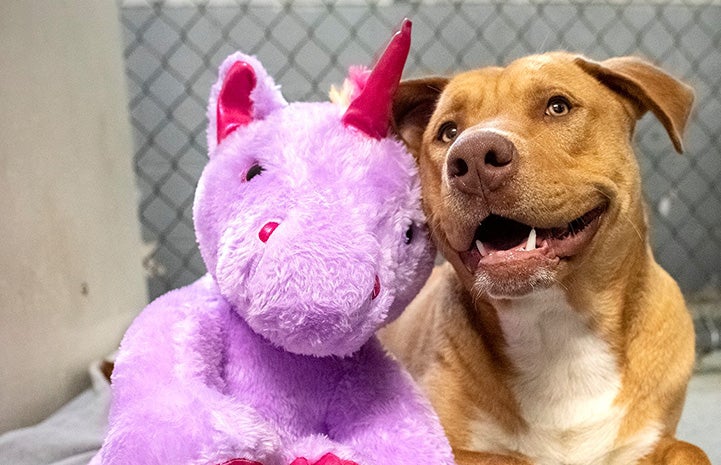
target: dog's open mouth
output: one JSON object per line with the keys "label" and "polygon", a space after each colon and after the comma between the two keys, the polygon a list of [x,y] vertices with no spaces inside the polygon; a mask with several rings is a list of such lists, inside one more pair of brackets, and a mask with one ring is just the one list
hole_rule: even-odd
{"label": "dog's open mouth", "polygon": [[506,265],[517,268],[526,261],[529,268],[535,263],[545,263],[569,258],[579,253],[591,240],[598,229],[601,217],[607,207],[604,203],[562,226],[550,228],[539,228],[493,214],[484,219],[477,228],[469,249],[459,254],[466,267],[473,273],[482,268],[494,268]]}

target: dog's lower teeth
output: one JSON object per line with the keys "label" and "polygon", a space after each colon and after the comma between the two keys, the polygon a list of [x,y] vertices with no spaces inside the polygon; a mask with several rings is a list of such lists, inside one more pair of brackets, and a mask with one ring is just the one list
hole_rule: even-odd
{"label": "dog's lower teeth", "polygon": [[532,228],[529,234],[529,235],[525,249],[527,251],[531,251],[536,249],[536,232],[535,228]]}
{"label": "dog's lower teeth", "polygon": [[476,246],[481,255],[482,256],[486,256],[487,254],[482,242],[480,240],[476,240]]}

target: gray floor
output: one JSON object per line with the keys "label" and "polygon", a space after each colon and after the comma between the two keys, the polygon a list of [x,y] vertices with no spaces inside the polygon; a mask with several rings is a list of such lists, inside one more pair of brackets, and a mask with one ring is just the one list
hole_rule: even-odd
{"label": "gray floor", "polygon": [[721,350],[699,361],[699,367],[690,384],[685,409],[677,433],[679,438],[695,444],[702,448],[709,456],[713,465],[721,465]]}

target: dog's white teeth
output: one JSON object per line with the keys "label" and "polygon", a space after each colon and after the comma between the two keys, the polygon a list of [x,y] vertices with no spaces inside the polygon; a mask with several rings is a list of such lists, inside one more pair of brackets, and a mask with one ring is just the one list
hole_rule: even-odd
{"label": "dog's white teeth", "polygon": [[531,251],[536,249],[536,232],[535,228],[532,228],[529,234],[529,235],[525,249],[527,251]]}
{"label": "dog's white teeth", "polygon": [[485,257],[487,254],[482,242],[480,240],[476,240],[476,246],[482,257]]}

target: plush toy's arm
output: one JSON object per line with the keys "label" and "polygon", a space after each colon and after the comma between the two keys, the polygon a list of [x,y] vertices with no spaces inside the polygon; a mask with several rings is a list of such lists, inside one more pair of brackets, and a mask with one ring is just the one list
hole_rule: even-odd
{"label": "plush toy's arm", "polygon": [[386,465],[407,464],[450,465],[454,464],[452,453],[439,421],[429,404],[409,375],[399,364],[390,358],[374,337],[353,359],[358,361],[360,365],[349,371],[348,376],[339,390],[329,415],[330,437],[336,441],[350,446],[362,456],[358,461],[360,465]]}
{"label": "plush toy's arm", "polygon": [[113,395],[108,434],[101,453],[102,465],[161,465],[212,465],[238,458],[255,460],[267,465],[281,464],[277,454],[280,442],[275,431],[248,406],[224,395],[223,367],[225,345],[224,336],[231,319],[229,309],[209,278],[205,277],[188,287],[166,294],[147,307],[131,326],[122,342],[112,381]]}

